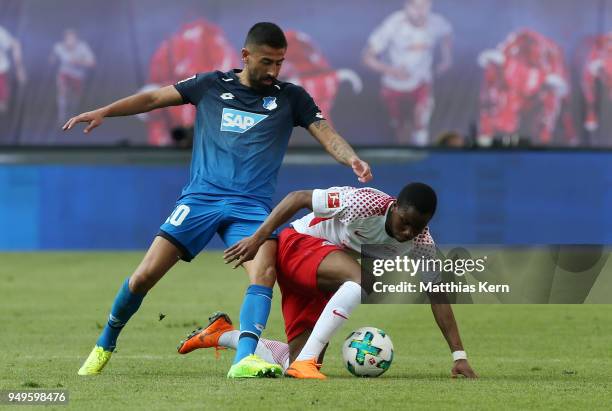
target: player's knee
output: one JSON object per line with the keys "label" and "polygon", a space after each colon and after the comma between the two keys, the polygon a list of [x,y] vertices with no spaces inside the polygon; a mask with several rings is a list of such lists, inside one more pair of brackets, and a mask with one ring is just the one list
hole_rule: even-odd
{"label": "player's knee", "polygon": [[339,276],[330,282],[322,288],[336,292],[341,286],[348,282],[353,282],[361,286],[361,277],[360,273],[346,273]]}
{"label": "player's knee", "polygon": [[273,266],[269,266],[262,270],[259,270],[251,279],[251,283],[253,284],[265,286],[270,288],[274,286],[276,279],[276,268]]}
{"label": "player's knee", "polygon": [[153,260],[145,258],[130,278],[129,285],[130,291],[142,294],[147,293],[156,283],[161,277],[159,270]]}
{"label": "player's knee", "polygon": [[129,288],[132,293],[143,294],[147,293],[152,287],[151,282],[147,280],[147,278],[138,271],[130,277],[129,284]]}

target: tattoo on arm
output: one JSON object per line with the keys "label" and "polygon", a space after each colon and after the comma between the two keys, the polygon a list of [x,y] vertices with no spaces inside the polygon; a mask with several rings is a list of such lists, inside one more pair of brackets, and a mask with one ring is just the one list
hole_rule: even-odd
{"label": "tattoo on arm", "polygon": [[335,133],[335,129],[334,131],[332,127],[330,127],[326,120],[321,120],[314,122],[313,125],[318,131],[326,131],[330,130]]}
{"label": "tattoo on arm", "polygon": [[330,142],[330,152],[339,160],[343,162],[348,163],[351,157],[355,155],[354,151],[352,149],[346,142],[346,141],[336,134],[332,138]]}
{"label": "tattoo on arm", "polygon": [[328,152],[339,161],[348,165],[351,157],[355,156],[355,152],[347,142],[324,120],[321,120],[313,123],[314,128],[322,134],[327,135],[327,138],[320,140]]}

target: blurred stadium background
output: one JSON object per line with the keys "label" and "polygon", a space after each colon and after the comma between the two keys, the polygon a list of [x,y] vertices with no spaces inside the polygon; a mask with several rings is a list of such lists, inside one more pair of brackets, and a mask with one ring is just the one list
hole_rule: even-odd
{"label": "blurred stadium background", "polygon": [[[262,20],[278,21],[289,33],[290,47],[283,76],[306,87],[342,134],[375,166],[375,186],[392,193],[408,180],[425,180],[439,190],[442,207],[433,228],[441,243],[491,244],[610,243],[610,201],[612,124],[606,124],[612,87],[607,67],[612,65],[611,0],[516,1],[499,4],[487,0],[435,1],[428,17],[441,19],[442,35],[420,43],[427,51],[411,58],[431,71],[432,98],[435,102],[424,143],[392,127],[386,97],[381,97],[380,75],[363,64],[364,49],[383,47],[373,34],[392,13],[404,12],[407,1],[389,1],[374,7],[367,1],[338,1],[331,4],[261,1],[251,3],[183,0],[170,6],[159,0],[97,1],[58,0],[53,2],[4,0],[0,7],[5,46],[0,50],[5,109],[0,111],[0,229],[0,250],[95,249],[143,249],[160,223],[167,216],[188,174],[190,134],[194,116],[192,106],[176,107],[138,117],[110,119],[89,135],[61,132],[60,125],[71,115],[103,105],[149,86],[171,84],[196,72],[235,67],[245,32],[252,23]],[[278,186],[278,199],[292,189],[354,183],[349,173],[333,165],[303,130],[296,129]],[[438,75],[435,69],[448,39],[453,63]],[[78,68],[68,60],[81,59]],[[348,22],[337,31],[337,21]],[[403,115],[413,115],[408,106]]]}
{"label": "blurred stadium background", "polygon": [[[386,1],[373,7],[372,2],[340,0],[332,3],[260,0],[255,2],[180,0],[170,6],[163,0],[96,1],[58,0],[49,3],[30,0],[4,0],[0,6],[0,25],[3,30],[0,48],[0,73],[6,110],[1,110],[0,145],[91,145],[172,146],[172,130],[189,127],[194,118],[190,108],[167,110],[142,119],[134,117],[110,122],[88,138],[61,133],[58,126],[72,113],[96,107],[149,86],[170,84],[198,72],[235,67],[246,30],[256,21],[278,21],[289,34],[290,48],[282,75],[306,87],[325,112],[354,145],[405,145],[411,141],[394,136],[387,113],[385,99],[381,99],[380,76],[364,64],[363,51],[369,46],[378,51],[391,42],[382,35],[374,35],[392,13],[403,10],[404,0]],[[612,1],[608,0],[536,0],[516,0],[500,4],[487,0],[452,1],[436,0],[430,13],[433,35],[430,39],[413,40],[406,54],[414,69],[431,72],[435,105],[428,128],[428,145],[436,145],[436,137],[447,131],[458,132],[469,146],[494,144],[518,144],[551,147],[611,147],[610,98],[612,83]],[[22,63],[14,62],[10,39],[20,44]],[[66,62],[77,54],[81,60],[80,69],[66,68]],[[302,132],[294,137],[293,145],[313,144]],[[78,44],[78,54],[66,52],[70,44]],[[443,57],[448,39],[451,59]],[[433,50],[434,64],[429,68],[427,58]]]}
{"label": "blurred stadium background", "polygon": [[[373,33],[388,16],[406,7],[404,1],[339,0],[332,2],[179,0],[171,4],[161,0],[54,0],[2,0],[0,4],[0,165],[0,271],[6,294],[0,305],[7,321],[2,346],[15,347],[35,329],[42,309],[21,296],[29,296],[49,308],[65,294],[101,294],[90,301],[90,315],[74,317],[74,334],[88,323],[87,334],[71,340],[72,348],[59,350],[59,371],[47,365],[42,375],[36,371],[45,352],[40,346],[21,360],[16,349],[4,353],[14,366],[1,387],[53,387],[55,383],[75,389],[82,402],[99,394],[72,377],[97,332],[93,316],[102,322],[119,281],[136,265],[140,254],[86,254],[73,251],[144,250],[170,212],[188,177],[192,107],[173,108],[138,117],[110,119],[89,135],[59,130],[68,116],[94,108],[146,88],[174,83],[196,72],[235,67],[246,29],[258,21],[274,21],[291,33],[284,78],[301,83],[314,97],[339,131],[373,167],[375,187],[393,194],[408,181],[426,181],[439,192],[440,207],[431,228],[440,244],[612,244],[612,121],[612,0],[518,0],[503,2],[487,0],[434,0],[432,11],[447,21],[442,42],[450,39],[452,63],[439,72],[435,69],[443,53],[441,44],[427,45],[433,56],[429,97],[435,101],[423,140],[395,129],[388,113],[389,101],[381,96],[380,75],[367,67],[362,58]],[[475,370],[492,375],[505,367],[507,380],[487,387],[492,394],[483,404],[496,405],[494,397],[510,400],[512,393],[527,390],[530,395],[513,404],[531,408],[544,391],[557,407],[573,403],[575,390],[594,390],[593,405],[604,404],[606,392],[594,380],[610,385],[610,359],[603,354],[611,332],[600,329],[593,317],[609,322],[610,309],[549,308],[536,312],[524,308],[497,308],[485,315],[465,306],[457,311],[468,345],[479,352]],[[152,304],[133,327],[152,334],[152,363],[138,356],[138,331],[126,333],[126,352],[145,363],[145,374],[163,387],[170,377],[158,368],[171,361],[165,354],[171,341],[223,301],[212,288],[179,289],[169,283],[159,294],[183,301],[167,329],[155,330],[157,313],[168,306]],[[351,172],[336,165],[302,129],[296,131],[280,174],[275,202],[294,189],[357,184]],[[447,394],[452,391],[430,367],[446,367],[445,348],[429,314],[420,307],[408,319],[425,322],[436,356],[421,347],[414,354],[427,356],[427,364],[400,355],[398,362],[416,369],[420,406],[427,406],[431,378]],[[217,265],[220,256],[212,252],[182,271],[204,282],[201,271],[214,270],[213,282],[232,274]],[[200,368],[182,385],[183,368],[173,363],[170,378],[180,389],[199,387]],[[80,44],[83,63],[77,71],[64,68],[67,44]],[[351,324],[359,327],[369,320],[385,327],[384,306],[359,314]],[[561,317],[564,322],[552,328],[574,351],[557,348],[546,351],[556,339],[545,328]],[[139,382],[129,379],[134,370],[116,361],[120,381],[137,391]],[[396,331],[399,349],[406,353],[414,347],[405,340],[414,331],[404,326]],[[533,332],[528,356],[511,338]],[[52,320],[69,322],[65,308],[48,309]],[[242,290],[237,286],[229,299],[236,313]],[[149,405],[164,400],[155,389],[149,389]],[[112,281],[99,290],[96,284],[111,269]],[[545,369],[536,386],[522,380]],[[384,392],[392,397],[403,388],[403,380]],[[118,392],[113,399],[87,407],[117,406]],[[476,342],[479,329],[499,334]],[[47,277],[59,279],[55,287],[43,287]],[[582,380],[564,385],[579,369]],[[47,322],[39,327],[50,336],[55,331]],[[352,384],[344,380],[339,391],[352,392]],[[495,321],[507,323],[505,331],[490,327]],[[221,379],[226,363],[212,367]],[[500,359],[489,343],[508,353]],[[592,335],[586,346],[575,334]],[[585,360],[578,351],[585,346],[591,352]],[[64,342],[52,336],[49,343],[59,347]],[[331,402],[336,392],[327,392],[321,396]],[[223,244],[216,238],[210,248],[221,249]],[[279,322],[278,308],[270,321]],[[460,392],[450,396],[460,402]],[[343,373],[338,366],[331,376]],[[299,398],[306,405],[311,397]]]}

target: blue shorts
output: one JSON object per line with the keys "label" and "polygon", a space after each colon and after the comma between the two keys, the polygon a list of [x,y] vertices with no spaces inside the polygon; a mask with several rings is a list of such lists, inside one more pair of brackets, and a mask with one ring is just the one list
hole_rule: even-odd
{"label": "blue shorts", "polygon": [[242,239],[252,235],[266,219],[270,211],[269,207],[257,201],[241,197],[228,197],[217,199],[198,196],[187,196],[178,200],[175,208],[164,224],[161,225],[159,235],[174,244],[182,253],[182,260],[191,261],[207,244],[217,232],[225,244],[229,247]]}

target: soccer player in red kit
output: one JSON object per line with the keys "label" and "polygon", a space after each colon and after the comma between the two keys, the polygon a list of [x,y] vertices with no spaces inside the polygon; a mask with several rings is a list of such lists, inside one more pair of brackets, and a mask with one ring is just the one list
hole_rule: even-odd
{"label": "soccer player in red kit", "polygon": [[483,51],[479,57],[479,65],[484,68],[484,79],[480,95],[480,131],[482,143],[487,144],[496,134],[510,134],[523,132],[538,139],[537,144],[550,144],[558,119],[562,120],[567,140],[574,140],[576,135],[570,114],[567,110],[570,89],[569,77],[562,50],[555,42],[532,30],[523,29],[512,33],[495,49]]}
{"label": "soccer player in red kit", "polygon": [[[584,124],[585,129],[592,132],[597,130],[599,127],[598,105],[606,107],[612,99],[612,33],[608,33],[595,37],[591,42],[583,69],[582,74],[582,90],[586,105],[586,118]],[[598,86],[603,87],[603,93],[598,95]]]}
{"label": "soccer player in red kit", "polygon": [[290,82],[304,87],[317,103],[328,122],[332,123],[331,114],[341,83],[345,81],[349,82],[355,94],[359,94],[363,86],[361,79],[353,70],[344,68],[338,69],[333,67],[320,49],[309,35],[300,31],[289,30],[285,32],[288,44],[288,49],[284,66],[283,78]]}
{"label": "soccer player in red kit", "polygon": [[[326,190],[299,191],[289,194],[274,210],[253,236],[244,239],[225,251],[225,261],[239,264],[253,257],[268,232],[272,232],[302,208],[307,208],[313,211],[282,231],[279,237],[277,260],[277,279],[282,295],[282,308],[288,344],[260,339],[258,354],[285,367],[287,375],[297,378],[322,379],[326,378],[319,370],[324,350],[331,337],[337,332],[360,302],[362,294],[360,265],[354,258],[364,244],[379,244],[395,255],[409,255],[413,258],[435,257],[435,246],[427,225],[436,210],[437,198],[432,188],[422,183],[412,183],[403,188],[397,199],[373,188],[333,187]],[[455,362],[452,371],[453,375],[476,376],[468,363],[451,307],[445,295],[430,294],[433,314],[450,347]],[[194,332],[179,347],[179,353],[185,354],[198,348],[217,347],[233,347],[236,333],[227,315],[220,313],[211,318],[211,322],[206,329]],[[423,272],[423,281],[436,283],[440,281],[439,273]]]}
{"label": "soccer player in red kit", "polygon": [[[203,19],[203,17],[189,23],[184,24],[178,31],[163,41],[152,57],[149,67],[149,86],[145,86],[145,90],[176,83],[198,72],[207,72],[217,70],[225,72],[238,65],[238,54],[220,27]],[[172,144],[171,135],[173,129],[194,127],[196,111],[191,105],[179,105],[165,108],[140,116],[147,123],[148,133],[148,144],[156,146],[167,146]]]}

